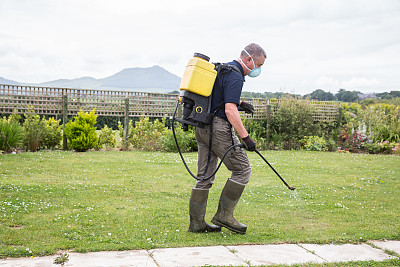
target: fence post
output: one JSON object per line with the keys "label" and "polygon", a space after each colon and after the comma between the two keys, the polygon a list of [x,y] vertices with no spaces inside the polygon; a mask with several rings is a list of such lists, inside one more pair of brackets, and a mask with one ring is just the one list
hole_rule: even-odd
{"label": "fence post", "polygon": [[267,107],[266,124],[266,135],[268,142],[270,138],[270,131],[271,115],[271,106],[268,101]]}
{"label": "fence post", "polygon": [[338,122],[338,128],[340,128],[342,121],[343,112],[342,114],[342,108],[340,105],[339,107]]}
{"label": "fence post", "polygon": [[67,144],[67,139],[65,133],[65,126],[68,120],[68,96],[66,93],[66,89],[63,89],[62,99],[63,107],[62,113],[63,119],[63,150],[67,150],[68,149]]}
{"label": "fence post", "polygon": [[124,136],[123,147],[126,151],[128,149],[129,141],[128,142],[129,132],[129,98],[127,97],[126,96],[125,100],[124,125]]}

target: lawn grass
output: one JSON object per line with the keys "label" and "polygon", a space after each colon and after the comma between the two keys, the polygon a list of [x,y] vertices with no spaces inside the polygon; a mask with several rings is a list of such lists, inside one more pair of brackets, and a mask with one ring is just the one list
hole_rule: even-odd
{"label": "lawn grass", "polygon": [[[235,217],[249,227],[246,235],[234,234],[224,228],[222,233],[195,234],[187,232],[188,224],[188,203],[192,187],[195,182],[186,172],[178,154],[170,153],[130,151],[89,152],[83,153],[54,151],[46,152],[0,155],[0,257],[36,256],[53,254],[60,250],[73,250],[79,252],[114,250],[148,249],[168,247],[278,243],[352,243],[383,239],[400,240],[400,160],[400,156],[330,153],[298,151],[266,151],[262,153],[290,185],[296,187],[295,191],[289,191],[257,154],[248,152],[253,168],[251,180],[244,192],[235,212]],[[222,166],[210,194],[206,218],[209,222],[216,210],[220,193],[230,173]],[[184,155],[192,169],[196,169],[196,153],[188,153]]]}

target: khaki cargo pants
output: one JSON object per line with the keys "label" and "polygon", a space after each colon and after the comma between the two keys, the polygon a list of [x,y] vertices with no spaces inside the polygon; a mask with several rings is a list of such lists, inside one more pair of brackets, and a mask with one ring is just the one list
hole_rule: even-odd
{"label": "khaki cargo pants", "polygon": [[[212,146],[212,150],[209,167],[205,176],[207,177],[214,172],[217,167],[218,162],[225,152],[232,144],[232,135],[234,144],[239,144],[240,142],[238,137],[234,133],[233,127],[225,120],[216,116],[213,121]],[[223,161],[224,165],[232,172],[231,180],[244,185],[248,183],[251,175],[251,168],[249,160],[243,148],[236,147],[230,151]],[[209,148],[210,125],[207,125],[203,128],[196,127],[195,135],[198,146],[198,170],[197,177],[199,177],[203,174],[207,164]],[[201,181],[197,180],[195,188],[204,189],[208,189],[212,187],[215,177],[215,175],[209,179]]]}

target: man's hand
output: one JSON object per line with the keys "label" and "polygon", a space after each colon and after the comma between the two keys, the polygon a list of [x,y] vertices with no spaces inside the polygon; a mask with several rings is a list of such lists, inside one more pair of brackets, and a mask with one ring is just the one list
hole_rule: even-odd
{"label": "man's hand", "polygon": [[254,141],[248,136],[242,139],[244,141],[245,145],[245,149],[249,151],[255,151],[256,149],[256,145]]}
{"label": "man's hand", "polygon": [[245,111],[245,113],[252,114],[254,113],[254,106],[252,104],[242,101],[239,105],[239,111]]}

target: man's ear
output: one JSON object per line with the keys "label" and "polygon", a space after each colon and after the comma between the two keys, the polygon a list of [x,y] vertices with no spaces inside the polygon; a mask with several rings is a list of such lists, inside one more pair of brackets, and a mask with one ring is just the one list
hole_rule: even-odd
{"label": "man's ear", "polygon": [[250,56],[247,56],[246,59],[246,61],[250,63],[252,61]]}

